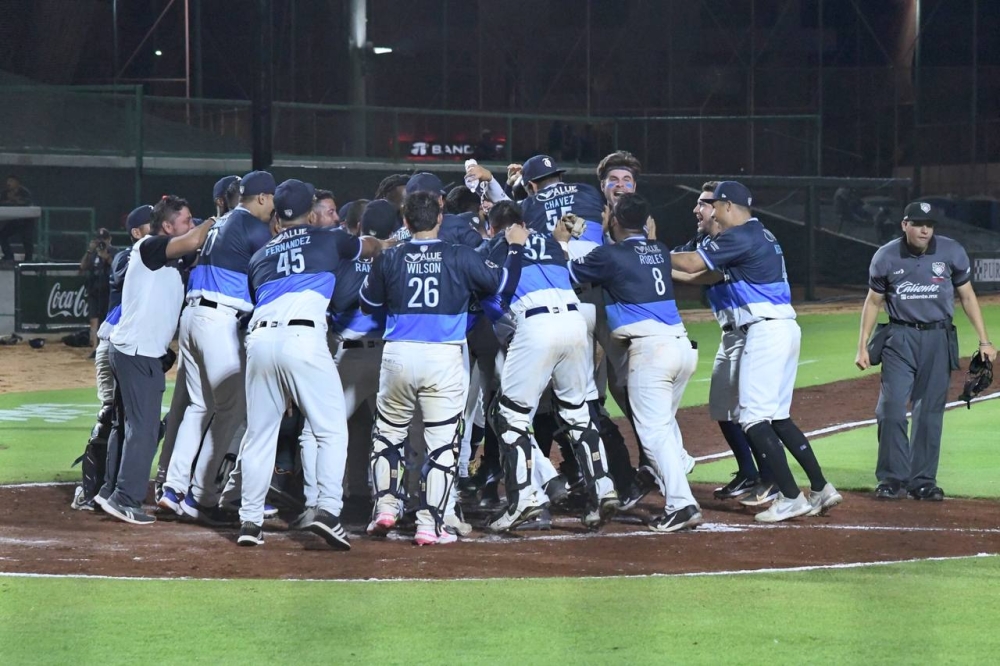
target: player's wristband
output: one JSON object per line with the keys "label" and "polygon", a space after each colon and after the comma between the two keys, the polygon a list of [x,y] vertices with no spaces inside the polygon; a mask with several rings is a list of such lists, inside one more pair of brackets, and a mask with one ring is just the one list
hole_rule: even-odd
{"label": "player's wristband", "polygon": [[989,341],[980,341],[979,346],[982,347],[988,347],[986,346],[992,347],[993,343]]}

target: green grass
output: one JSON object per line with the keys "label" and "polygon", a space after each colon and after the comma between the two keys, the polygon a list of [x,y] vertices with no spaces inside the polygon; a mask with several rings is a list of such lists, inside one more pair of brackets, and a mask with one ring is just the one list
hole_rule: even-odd
{"label": "green grass", "polygon": [[1000,557],[924,562],[857,569],[712,577],[612,579],[560,579],[382,583],[297,583],[282,581],[140,581],[0,579],[0,663],[262,663],[330,664],[353,663],[581,663],[806,663],[991,663],[1000,647],[1000,634],[988,629],[1000,623]]}
{"label": "green grass", "polygon": [[[962,407],[950,410],[945,413],[938,483],[949,495],[1000,498],[1000,478],[996,475],[997,459],[997,445],[996,424],[1000,422],[1000,398],[972,405],[971,411]],[[877,453],[877,432],[874,425],[816,439],[812,442],[827,478],[838,488],[868,490],[875,487],[874,469]],[[713,482],[727,481],[735,467],[732,457],[714,462],[699,464],[692,474],[692,481]],[[803,486],[808,482],[789,455],[790,465]]]}

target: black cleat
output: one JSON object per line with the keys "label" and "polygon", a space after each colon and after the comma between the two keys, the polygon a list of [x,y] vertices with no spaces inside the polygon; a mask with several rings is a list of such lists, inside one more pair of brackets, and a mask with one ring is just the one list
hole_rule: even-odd
{"label": "black cleat", "polygon": [[713,495],[716,499],[720,500],[737,499],[750,493],[759,479],[745,477],[737,472],[733,474],[733,478],[727,485],[714,490]]}
{"label": "black cleat", "polygon": [[888,481],[879,483],[875,491],[875,499],[880,500],[898,500],[904,498],[906,494],[898,481]]}
{"label": "black cleat", "polygon": [[333,548],[337,550],[347,551],[351,549],[350,541],[347,534],[344,530],[338,517],[325,510],[320,509],[315,515],[313,522],[306,526],[307,530],[321,537]]}
{"label": "black cleat", "polygon": [[673,532],[696,527],[702,520],[702,515],[697,505],[690,505],[672,512],[667,512],[651,521],[648,526],[650,530],[658,532]]}
{"label": "black cleat", "polygon": [[237,545],[248,547],[259,546],[264,544],[264,536],[262,526],[249,522],[243,522],[237,540]]}

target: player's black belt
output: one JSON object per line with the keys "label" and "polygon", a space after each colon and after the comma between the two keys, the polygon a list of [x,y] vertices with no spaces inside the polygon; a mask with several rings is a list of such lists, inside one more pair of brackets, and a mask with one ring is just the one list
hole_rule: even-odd
{"label": "player's black belt", "polygon": [[747,324],[740,326],[739,329],[745,336],[747,333],[749,328],[753,325],[762,321],[770,321],[776,318],[771,318],[763,317],[763,318]]}
{"label": "player's black belt", "polygon": [[908,322],[892,318],[889,319],[891,324],[903,326],[920,330],[947,329],[951,322],[948,319],[931,322],[919,323]]}
{"label": "player's black belt", "polygon": [[197,305],[214,309],[217,309],[219,304],[216,302],[202,297],[196,302],[196,306]]}
{"label": "player's black belt", "polygon": [[[312,320],[297,319],[293,319],[284,324],[286,326],[300,326],[312,328],[316,328],[316,324]],[[249,330],[254,331],[260,328],[270,327],[274,328],[282,325],[282,323],[277,321],[272,321],[260,320]]]}
{"label": "player's black belt", "polygon": [[[558,313],[564,311],[563,308],[557,307],[541,306],[526,310],[524,314],[524,318],[529,318],[539,314],[550,313]],[[565,306],[565,311],[578,311],[578,306],[574,302]]]}
{"label": "player's black belt", "polygon": [[384,340],[378,339],[370,339],[366,340],[361,339],[357,340],[342,340],[342,349],[352,349],[380,347],[384,345]]}

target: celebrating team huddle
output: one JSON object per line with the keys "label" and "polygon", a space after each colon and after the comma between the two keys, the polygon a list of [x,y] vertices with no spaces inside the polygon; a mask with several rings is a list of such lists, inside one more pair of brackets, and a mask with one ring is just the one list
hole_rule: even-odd
{"label": "celebrating team huddle", "polygon": [[[135,244],[112,264],[112,308],[99,332],[98,377],[115,377],[101,388],[103,406],[83,459],[83,478],[72,504],[139,526],[157,521],[143,506],[149,469],[162,436],[155,493],[156,511],[212,526],[239,525],[238,545],[262,546],[266,521],[279,513],[272,502],[295,507],[291,528],[309,530],[336,550],[349,550],[352,536],[342,523],[349,446],[362,448],[369,461],[366,487],[347,483],[351,495],[371,495],[372,513],[365,532],[371,539],[411,532],[416,545],[447,545],[472,534],[468,508],[491,510],[478,528],[493,533],[549,528],[556,508],[596,531],[655,490],[664,498],[647,528],[664,533],[696,528],[703,516],[686,477],[693,466],[675,416],[698,360],[698,344],[689,338],[674,297],[674,283],[701,284],[722,330],[711,379],[710,412],[736,456],[738,472],[714,497],[760,508],[755,520],[773,522],[824,512],[842,501],[789,412],[800,344],[781,245],[753,214],[751,193],[738,182],[705,183],[694,211],[698,235],[674,251],[657,241],[648,203],[635,191],[640,165],[630,153],[615,152],[598,166],[600,188],[568,181],[551,157],[540,155],[508,168],[505,183],[470,159],[461,185],[447,193],[438,177],[428,173],[385,179],[375,199],[353,201],[337,211],[332,193],[294,179],[279,184],[264,170],[221,179],[213,192],[218,215],[197,225],[185,200],[172,196],[131,212],[126,225]],[[603,407],[607,390],[623,409],[640,448],[635,466],[620,430]],[[179,363],[171,411],[161,423],[160,406],[179,320]],[[348,420],[367,402],[374,415],[369,438],[350,442]],[[787,448],[809,477],[809,491],[799,490],[782,450]],[[553,441],[562,459],[549,460]]]}

